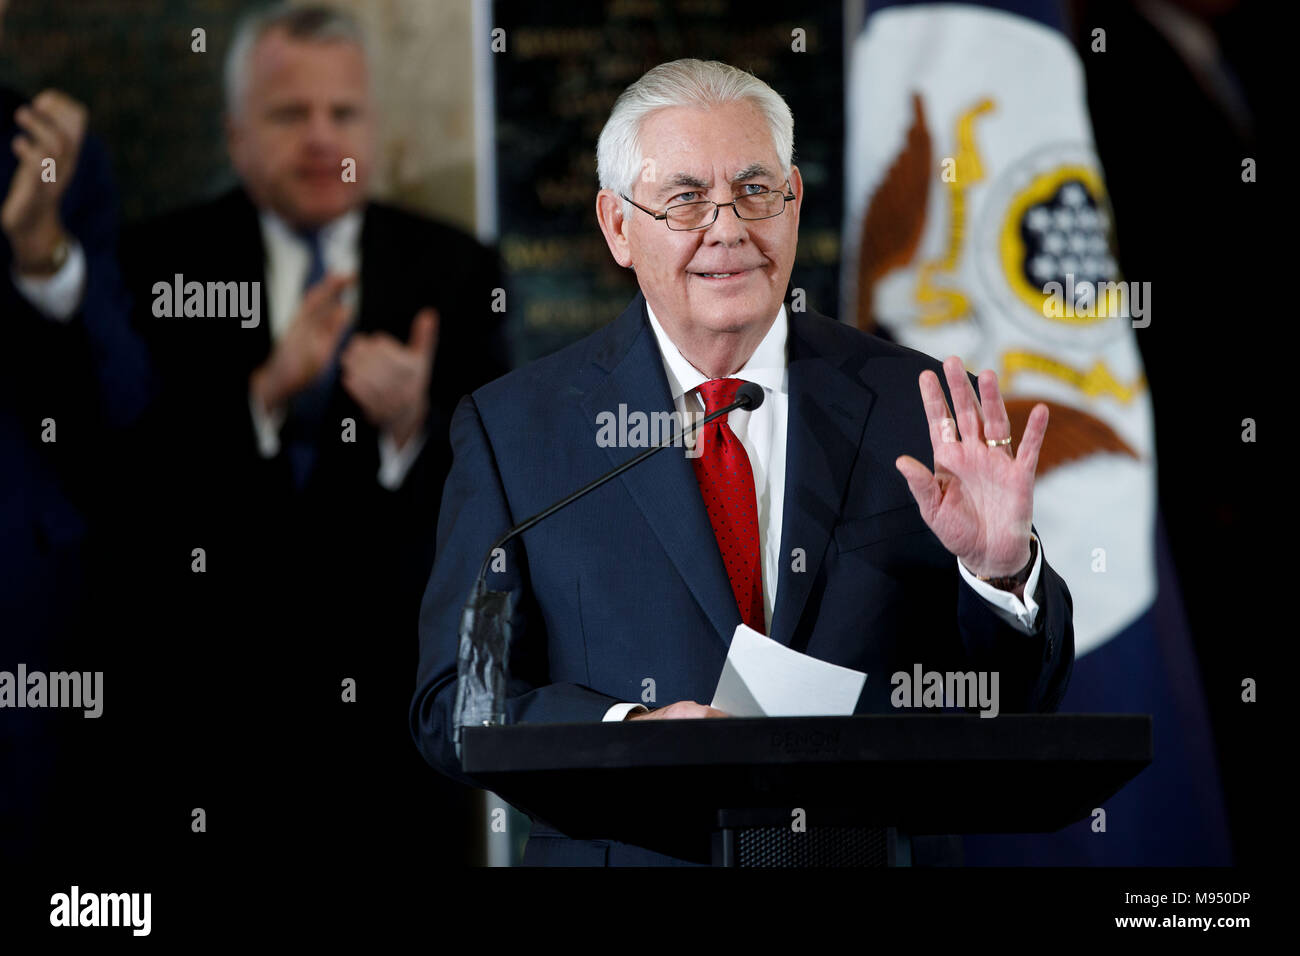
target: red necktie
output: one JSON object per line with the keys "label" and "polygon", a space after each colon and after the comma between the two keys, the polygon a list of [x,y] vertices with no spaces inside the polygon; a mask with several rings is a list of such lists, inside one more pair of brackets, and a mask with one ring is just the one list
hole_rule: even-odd
{"label": "red necktie", "polygon": [[[702,453],[692,460],[703,499],[743,622],[760,633],[765,633],[757,501],[751,463],[743,446],[723,416],[700,429],[699,440],[703,442]],[[706,381],[697,388],[709,414],[732,403],[743,380],[728,378]]]}

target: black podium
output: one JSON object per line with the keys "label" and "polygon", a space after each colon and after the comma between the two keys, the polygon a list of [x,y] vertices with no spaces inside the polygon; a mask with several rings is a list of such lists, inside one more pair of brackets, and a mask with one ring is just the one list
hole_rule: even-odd
{"label": "black podium", "polygon": [[[565,724],[528,724],[464,729],[463,771],[513,805],[574,839],[613,839],[688,860],[719,865],[877,865],[907,863],[905,835],[1051,831],[1085,818],[1152,761],[1151,717],[1144,715],[1001,715],[992,719],[955,713],[829,717],[697,719]],[[801,812],[805,829],[791,825]]]}

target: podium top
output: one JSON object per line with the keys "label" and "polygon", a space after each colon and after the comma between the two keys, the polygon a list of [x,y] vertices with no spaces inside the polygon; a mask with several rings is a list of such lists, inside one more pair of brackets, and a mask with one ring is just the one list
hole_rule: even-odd
{"label": "podium top", "polygon": [[1031,762],[1070,760],[1136,763],[1143,767],[1152,759],[1150,715],[1004,714],[992,719],[962,714],[908,714],[807,717],[733,718],[553,724],[525,724],[465,729],[463,767],[468,775],[596,769],[670,768],[722,764],[762,765],[878,761],[918,763],[976,760]]}
{"label": "podium top", "polygon": [[837,717],[736,718],[515,725],[464,729],[462,765],[464,772],[520,809],[575,838],[606,838],[653,847],[660,831],[707,831],[717,825],[719,811],[762,807],[825,808],[862,826],[897,826],[914,833],[1046,832],[1084,818],[1152,761],[1151,717],[1147,715],[1005,714],[992,719],[963,714],[895,714]]}

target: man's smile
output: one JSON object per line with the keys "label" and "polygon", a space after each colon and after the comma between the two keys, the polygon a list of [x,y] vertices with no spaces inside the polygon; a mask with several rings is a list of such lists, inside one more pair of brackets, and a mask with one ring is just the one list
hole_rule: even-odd
{"label": "man's smile", "polygon": [[711,271],[712,272],[690,270],[689,275],[716,283],[726,283],[739,281],[756,272],[756,268],[734,269]]}

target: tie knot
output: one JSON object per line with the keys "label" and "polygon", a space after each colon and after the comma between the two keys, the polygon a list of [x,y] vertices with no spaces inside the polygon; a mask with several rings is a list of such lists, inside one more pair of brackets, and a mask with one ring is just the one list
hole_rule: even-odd
{"label": "tie knot", "polygon": [[710,414],[734,402],[738,390],[742,385],[746,384],[744,380],[733,378],[725,378],[706,381],[698,386],[698,390],[705,403],[706,414]]}
{"label": "tie knot", "polygon": [[307,274],[304,279],[303,288],[304,292],[322,279],[326,273],[321,232],[320,228],[295,229],[295,233],[301,241],[305,243],[309,251],[309,261]]}

